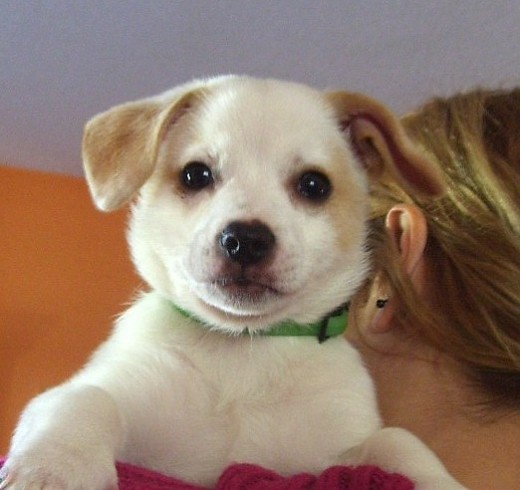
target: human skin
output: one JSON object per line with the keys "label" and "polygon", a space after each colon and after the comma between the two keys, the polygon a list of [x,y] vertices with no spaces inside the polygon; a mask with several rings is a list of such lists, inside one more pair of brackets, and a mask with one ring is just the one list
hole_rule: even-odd
{"label": "human skin", "polygon": [[[506,410],[499,406],[483,405],[486,397],[472,386],[459,363],[410,333],[413,329],[408,324],[406,329],[396,321],[395,313],[399,307],[399,300],[380,275],[376,273],[372,282],[353,301],[350,310],[347,337],[361,352],[375,382],[381,411],[385,425],[408,429],[420,438],[438,455],[452,475],[471,490],[487,490],[494,488],[505,490],[518,489],[520,480],[520,444],[520,413]],[[386,229],[399,250],[400,263],[420,297],[427,301],[429,296],[428,265],[424,252],[427,234],[426,222],[420,209],[411,205],[396,205],[389,211],[386,221]],[[376,301],[382,298],[389,300],[383,308],[377,308]]]}

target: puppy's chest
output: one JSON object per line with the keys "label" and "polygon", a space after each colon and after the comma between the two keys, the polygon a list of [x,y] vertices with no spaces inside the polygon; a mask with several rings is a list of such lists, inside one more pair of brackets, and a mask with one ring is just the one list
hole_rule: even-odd
{"label": "puppy's chest", "polygon": [[[240,349],[236,346],[228,352],[225,348],[203,353],[204,349],[189,353],[192,373],[197,376],[207,396],[198,426],[205,426],[202,447],[209,447],[207,440],[212,440],[211,457],[216,459],[224,466],[233,461],[249,461],[290,474],[302,470],[318,470],[336,462],[335,458],[350,447],[360,442],[377,428],[379,422],[370,381],[354,350],[345,341],[335,340],[328,345],[320,345],[313,339],[292,342],[284,340],[253,339],[261,341]],[[195,422],[193,409],[197,405],[191,402],[189,417]],[[206,453],[200,461],[211,456]]]}
{"label": "puppy's chest", "polygon": [[334,340],[335,345],[322,346],[314,339],[279,339],[255,338],[224,342],[216,348],[207,349],[201,346],[186,353],[198,373],[205,381],[216,398],[218,409],[231,405],[271,405],[333,389],[342,389],[350,384],[347,374],[350,365],[356,362],[355,354],[346,342]]}
{"label": "puppy's chest", "polygon": [[[163,338],[161,351],[146,349],[142,351],[140,372],[143,376],[139,398],[132,396],[125,405],[130,421],[127,442],[122,455],[124,460],[134,462],[210,486],[221,471],[232,462],[238,461],[255,463],[288,474],[303,471],[317,471],[337,462],[336,458],[350,447],[359,443],[378,428],[379,423],[372,384],[358,354],[345,340],[338,338],[319,344],[315,338],[287,338],[283,337],[231,338],[215,333],[202,332],[186,324],[186,328],[162,330],[151,338]],[[153,410],[153,417],[149,417],[150,410],[142,410],[144,393],[146,406]],[[148,345],[144,337],[139,344]]]}
{"label": "puppy's chest", "polygon": [[[258,338],[208,351],[201,349],[187,353],[207,396],[212,419],[234,427],[234,436],[238,440],[243,437],[248,446],[252,444],[251,435],[263,433],[275,438],[277,444],[285,444],[282,439],[294,440],[294,435],[306,426],[306,435],[300,438],[317,441],[321,431],[333,439],[345,430],[350,430],[353,419],[362,412],[376,413],[371,381],[355,350],[344,339],[332,339],[321,345],[314,339],[274,339]],[[274,440],[266,446],[272,448]]]}

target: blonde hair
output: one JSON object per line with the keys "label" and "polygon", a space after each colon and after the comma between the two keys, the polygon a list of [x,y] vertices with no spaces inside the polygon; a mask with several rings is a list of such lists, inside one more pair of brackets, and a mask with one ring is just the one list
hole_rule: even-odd
{"label": "blonde hair", "polygon": [[[383,272],[403,305],[398,318],[431,344],[459,360],[492,401],[520,407],[520,88],[509,92],[479,90],[445,99],[435,99],[402,120],[408,133],[440,169],[447,186],[447,193],[439,199],[423,199],[410,195],[391,183],[374,185],[372,196],[371,244],[375,270]],[[426,251],[433,288],[432,302],[427,304],[420,301],[406,277],[401,273],[396,253],[384,232],[384,217],[392,205],[401,202],[413,203],[423,210],[428,226],[428,239]]]}

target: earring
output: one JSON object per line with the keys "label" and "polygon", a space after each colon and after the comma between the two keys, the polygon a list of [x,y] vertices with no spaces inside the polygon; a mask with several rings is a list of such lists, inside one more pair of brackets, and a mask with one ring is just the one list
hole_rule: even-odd
{"label": "earring", "polygon": [[388,299],[378,299],[376,302],[376,307],[379,309],[381,309],[385,307],[388,301]]}

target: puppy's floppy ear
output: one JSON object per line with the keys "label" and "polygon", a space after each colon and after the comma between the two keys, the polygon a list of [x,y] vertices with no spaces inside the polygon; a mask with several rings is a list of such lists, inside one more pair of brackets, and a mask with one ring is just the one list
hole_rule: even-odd
{"label": "puppy's floppy ear", "polygon": [[352,143],[363,163],[369,178],[376,180],[381,177],[384,172],[388,171],[403,188],[415,195],[436,196],[441,195],[444,190],[444,185],[439,172],[418,149],[407,135],[399,120],[384,106],[372,99],[361,94],[345,92],[332,92],[325,94],[326,99],[331,103],[335,111],[342,130],[349,134]]}
{"label": "puppy's floppy ear", "polygon": [[96,116],[87,123],[83,136],[82,153],[86,178],[95,204],[100,210],[109,211],[117,209],[131,199],[152,174],[155,166],[159,145],[166,130],[178,121],[194,102],[197,92],[193,91],[179,96],[174,100],[148,99],[122,104]]}

